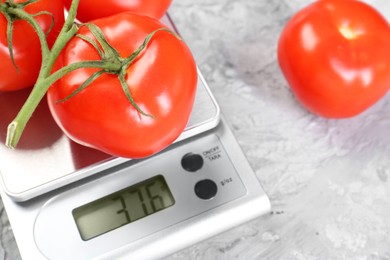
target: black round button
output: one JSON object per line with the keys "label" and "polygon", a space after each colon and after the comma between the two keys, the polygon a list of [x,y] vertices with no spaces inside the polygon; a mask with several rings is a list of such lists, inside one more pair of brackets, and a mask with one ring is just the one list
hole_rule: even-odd
{"label": "black round button", "polygon": [[182,167],[186,170],[192,172],[194,172],[200,170],[203,166],[204,161],[201,155],[192,153],[187,153],[189,154],[184,155],[181,161]]}
{"label": "black round button", "polygon": [[214,198],[216,196],[218,189],[218,188],[215,182],[209,179],[204,179],[206,180],[202,180],[196,183],[195,188],[195,193],[200,199],[207,200]]}

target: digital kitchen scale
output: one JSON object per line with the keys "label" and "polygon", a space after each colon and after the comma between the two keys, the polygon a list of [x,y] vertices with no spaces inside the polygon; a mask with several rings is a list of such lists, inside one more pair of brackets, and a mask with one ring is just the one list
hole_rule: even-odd
{"label": "digital kitchen scale", "polygon": [[[118,158],[76,144],[63,135],[50,116],[46,103],[42,101],[23,135],[18,149],[10,150],[1,143],[0,152],[1,196],[11,224],[22,259],[152,259],[161,258],[270,211],[270,203],[228,126],[220,113],[219,107],[200,73],[193,112],[185,130],[175,143],[163,151],[147,159],[133,160]],[[8,119],[12,119],[24,97],[18,93],[0,93],[0,108],[6,119],[0,121],[0,137],[5,136]],[[164,22],[173,27],[166,16]]]}

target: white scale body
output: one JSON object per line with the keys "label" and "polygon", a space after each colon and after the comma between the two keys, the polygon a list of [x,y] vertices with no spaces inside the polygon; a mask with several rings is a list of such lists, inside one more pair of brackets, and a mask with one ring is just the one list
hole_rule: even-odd
{"label": "white scale body", "polygon": [[[200,73],[193,112],[185,130],[175,143],[159,154],[143,160],[131,160],[113,157],[73,143],[56,128],[42,136],[36,137],[37,131],[27,129],[21,141],[21,148],[14,151],[8,150],[4,145],[0,145],[1,194],[21,255],[23,259],[157,259],[163,257],[255,218],[270,211],[270,203],[255,175],[233,135],[220,113],[219,107]],[[93,213],[87,222],[94,226],[92,235],[86,239],[81,236],[80,230],[73,213],[76,209],[102,198],[109,198],[103,201],[114,209],[113,218],[126,217],[121,207],[121,201],[114,201],[110,195],[124,190],[127,195],[132,194],[132,200],[138,199],[133,195],[142,190],[152,197],[148,207],[143,210],[149,214],[114,227],[117,220],[113,221],[101,217],[112,213],[108,210],[104,210],[103,215]],[[165,181],[163,192],[169,191],[169,202],[167,207],[160,209],[160,204],[168,204],[154,194],[152,184],[136,185],[157,177],[159,182]],[[30,142],[35,138],[46,138],[54,141],[44,146],[38,146]],[[131,206],[126,214],[128,218],[133,218]],[[163,21],[173,28],[169,18],[165,17]],[[1,126],[0,134],[4,135],[6,126]],[[141,207],[142,203],[138,201],[134,205]]]}

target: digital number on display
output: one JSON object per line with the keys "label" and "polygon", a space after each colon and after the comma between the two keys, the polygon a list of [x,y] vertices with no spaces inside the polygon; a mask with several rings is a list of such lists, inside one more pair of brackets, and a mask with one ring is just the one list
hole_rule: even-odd
{"label": "digital number on display", "polygon": [[163,176],[159,175],[104,197],[74,209],[72,213],[81,236],[84,241],[88,240],[118,228],[150,215],[174,205],[175,201],[171,192]]}

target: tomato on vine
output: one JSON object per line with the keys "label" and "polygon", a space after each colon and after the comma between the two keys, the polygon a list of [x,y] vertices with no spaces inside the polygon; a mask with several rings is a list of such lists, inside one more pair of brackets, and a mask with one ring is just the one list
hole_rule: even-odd
{"label": "tomato on vine", "polygon": [[[21,5],[28,1],[17,0],[9,1],[2,0],[2,9],[0,9],[0,87],[0,91],[11,91],[33,86],[38,76],[42,60],[40,41],[35,31],[28,22],[20,19],[12,20],[15,18],[6,14],[5,10],[7,5]],[[38,1],[32,1],[23,8],[26,12],[32,14],[44,32],[48,33],[47,38],[49,46],[53,44],[64,23],[64,6],[62,0],[40,0]],[[12,43],[12,51],[9,50],[10,43]]]}
{"label": "tomato on vine", "polygon": [[285,27],[279,39],[278,52],[278,58],[280,66],[293,92],[302,105],[315,114],[331,118],[343,118],[357,115],[371,106],[386,94],[390,86],[390,25],[379,12],[363,2],[355,0],[319,0],[311,4],[294,15]]}
{"label": "tomato on vine", "polygon": [[121,13],[116,15],[96,20],[80,28],[76,36],[71,39],[62,52],[58,60],[59,72],[68,66],[87,65],[82,68],[74,70],[57,81],[49,90],[47,95],[50,109],[56,121],[63,131],[73,140],[79,143],[120,157],[139,158],[151,155],[163,149],[173,142],[183,131],[189,119],[195,96],[197,81],[197,69],[191,53],[185,43],[156,20],[149,17],[133,13]]}
{"label": "tomato on vine", "polygon": [[[7,15],[27,21],[38,36],[42,52],[42,63],[38,77],[29,96],[19,112],[7,128],[6,145],[10,148],[16,147],[27,124],[37,106],[46,95],[53,118],[68,137],[76,142],[116,156],[134,158],[146,157],[164,149],[178,138],[187,124],[192,110],[198,79],[196,64],[189,49],[181,39],[156,19],[132,12],[124,12],[79,25],[75,21],[79,0],[72,0],[66,20],[52,47],[47,42],[45,32],[35,20],[36,16],[49,15],[48,10],[32,15],[14,4],[13,0],[7,0],[7,4],[0,3],[0,11]],[[28,5],[41,2],[38,0],[27,0]]]}

